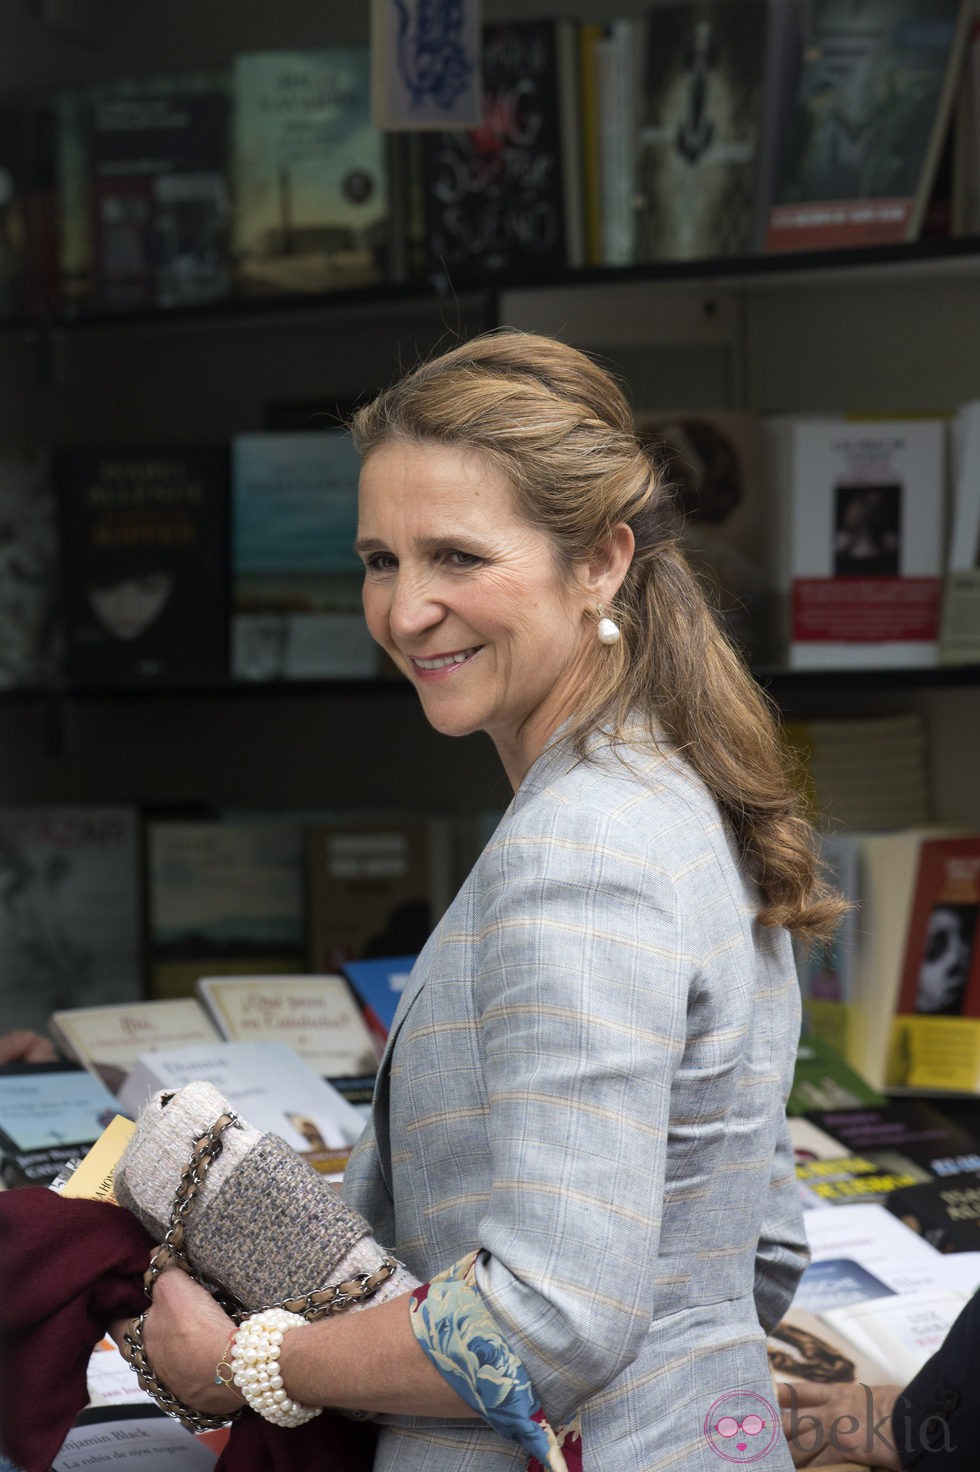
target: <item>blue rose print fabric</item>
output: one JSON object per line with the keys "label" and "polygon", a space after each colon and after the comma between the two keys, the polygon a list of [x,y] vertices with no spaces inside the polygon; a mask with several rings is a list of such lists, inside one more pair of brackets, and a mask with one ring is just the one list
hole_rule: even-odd
{"label": "blue rose print fabric", "polygon": [[527,1472],[581,1472],[581,1444],[577,1423],[555,1430],[546,1419],[524,1365],[509,1346],[485,1306],[475,1280],[475,1265],[479,1255],[476,1251],[412,1292],[410,1321],[421,1348],[460,1397],[503,1437],[517,1444],[530,1455]]}

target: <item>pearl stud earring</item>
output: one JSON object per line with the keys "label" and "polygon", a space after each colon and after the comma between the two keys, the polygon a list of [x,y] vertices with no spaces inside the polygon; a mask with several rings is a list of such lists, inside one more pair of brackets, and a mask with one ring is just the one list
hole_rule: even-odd
{"label": "pearl stud earring", "polygon": [[619,627],[611,618],[603,614],[602,605],[598,605],[597,611],[600,615],[597,627],[597,635],[599,642],[610,647],[619,641],[621,634]]}

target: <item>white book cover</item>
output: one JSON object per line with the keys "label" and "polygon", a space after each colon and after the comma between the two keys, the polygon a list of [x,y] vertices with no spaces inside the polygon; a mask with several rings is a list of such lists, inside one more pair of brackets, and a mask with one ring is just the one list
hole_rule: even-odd
{"label": "white book cover", "polygon": [[884,1362],[895,1382],[902,1385],[907,1384],[941,1345],[966,1301],[966,1295],[947,1288],[936,1288],[872,1299],[826,1310],[825,1319],[860,1349]]}
{"label": "white book cover", "polygon": [[787,661],[791,668],[886,667],[925,666],[937,663],[941,580],[944,569],[947,423],[939,419],[788,419],[772,423],[777,444],[770,456],[770,495],[779,512],[774,542],[775,585],[787,604]]}
{"label": "white book cover", "polygon": [[198,1001],[193,997],[134,1002],[118,1006],[75,1008],[54,1013],[49,1022],[49,1030],[56,1043],[66,1055],[83,1066],[117,1094],[140,1053],[218,1040],[218,1031]]}
{"label": "white book cover", "polygon": [[302,975],[282,976],[227,975],[199,978],[196,991],[225,1039],[243,1041],[269,1040],[287,1043],[322,1078],[341,1078],[374,1073],[378,1062],[372,1038],[347,980],[342,975]]}
{"label": "white book cover", "polygon": [[179,1089],[191,1081],[208,1081],[224,1095],[248,1123],[261,1131],[277,1134],[298,1152],[343,1150],[353,1145],[365,1126],[362,1115],[285,1043],[272,1041],[227,1041],[140,1055],[119,1095],[120,1104],[135,1116],[159,1089]]}
{"label": "white book cover", "polygon": [[[875,1203],[838,1204],[828,1210],[807,1213],[804,1222],[812,1265],[844,1261],[855,1264],[884,1288],[887,1294],[903,1294],[949,1286],[942,1274],[942,1254],[882,1205]],[[816,1295],[810,1294],[810,1307],[820,1312],[825,1305]]]}
{"label": "white book cover", "polygon": [[127,1464],[140,1467],[145,1472],[208,1472],[215,1467],[216,1453],[192,1432],[171,1418],[158,1415],[144,1417],[107,1419],[73,1427],[52,1464],[52,1472],[76,1472],[80,1469],[110,1468],[117,1472]]}
{"label": "white book cover", "polygon": [[45,806],[0,808],[0,1010],[4,1028],[29,1027],[43,1031],[52,1012],[75,1005],[127,1003],[141,997],[143,990],[139,824],[135,809],[122,806]]}

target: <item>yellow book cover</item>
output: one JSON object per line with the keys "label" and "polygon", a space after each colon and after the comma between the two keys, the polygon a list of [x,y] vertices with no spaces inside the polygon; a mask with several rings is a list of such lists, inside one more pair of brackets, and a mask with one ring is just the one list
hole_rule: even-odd
{"label": "yellow book cover", "polygon": [[133,1121],[122,1115],[116,1115],[92,1146],[62,1188],[60,1194],[67,1197],[83,1198],[104,1201],[118,1205],[114,1192],[114,1169],[135,1129]]}

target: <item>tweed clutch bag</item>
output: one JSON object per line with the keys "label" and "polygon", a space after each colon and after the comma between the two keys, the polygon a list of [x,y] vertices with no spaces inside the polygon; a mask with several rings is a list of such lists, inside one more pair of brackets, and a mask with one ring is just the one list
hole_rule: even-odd
{"label": "tweed clutch bag", "polygon": [[[222,1133],[219,1147],[195,1189],[190,1208],[182,1218],[181,1249],[194,1273],[250,1311],[313,1294],[324,1307],[310,1306],[306,1315],[379,1304],[414,1288],[419,1282],[374,1240],[368,1222],[344,1203],[339,1193],[276,1134],[263,1134],[238,1117]],[[235,1114],[227,1100],[210,1083],[193,1082],[176,1091],[156,1093],[140,1115],[133,1135],[116,1167],[114,1184],[117,1201],[136,1215],[150,1235],[160,1242],[171,1229],[175,1197],[194,1146],[221,1115]],[[333,1300],[322,1291],[333,1285],[376,1278],[386,1259],[393,1268],[366,1297],[347,1293]]]}

